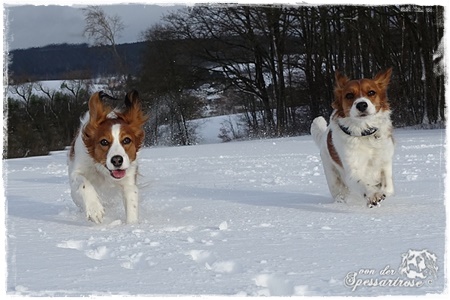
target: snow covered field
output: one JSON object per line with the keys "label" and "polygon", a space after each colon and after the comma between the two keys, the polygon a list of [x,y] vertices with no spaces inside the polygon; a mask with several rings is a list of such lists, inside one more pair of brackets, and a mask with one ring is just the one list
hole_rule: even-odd
{"label": "snow covered field", "polygon": [[[144,149],[141,153],[141,200],[140,223],[136,225],[123,224],[123,209],[119,199],[111,199],[104,224],[96,225],[87,221],[71,201],[66,166],[66,151],[56,152],[49,156],[4,160],[5,189],[7,202],[7,293],[11,295],[52,296],[123,295],[225,295],[252,296],[265,295],[362,296],[440,293],[444,290],[445,227],[446,217],[444,202],[445,152],[445,130],[414,131],[397,129],[394,174],[396,195],[386,200],[380,208],[369,209],[362,203],[331,203],[318,152],[310,136],[182,147]],[[403,253],[415,258],[408,268],[401,267]],[[424,251],[435,259],[425,260]]]}

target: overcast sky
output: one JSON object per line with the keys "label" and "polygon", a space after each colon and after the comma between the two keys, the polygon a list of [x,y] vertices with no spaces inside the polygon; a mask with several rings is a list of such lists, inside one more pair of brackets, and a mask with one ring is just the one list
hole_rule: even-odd
{"label": "overcast sky", "polygon": [[[83,37],[82,33],[85,25],[84,18],[80,5],[69,5],[67,0],[36,0],[32,1],[22,0],[5,0],[4,9],[5,14],[4,23],[6,31],[4,31],[5,48],[10,50],[44,46],[49,44],[62,43],[84,43],[88,42],[87,38]],[[279,3],[289,3],[293,4],[304,3],[322,4],[326,3],[369,4],[375,4],[379,2],[386,2],[386,0],[280,0],[255,0],[251,1],[233,0],[229,1],[179,0],[128,0],[146,4],[123,4],[105,5],[109,3],[126,3],[127,0],[76,0],[72,3],[92,3],[102,6],[107,15],[118,15],[126,26],[117,43],[126,43],[140,41],[141,33],[156,23],[160,22],[162,16],[178,9],[190,3],[191,5],[197,2],[209,2]],[[428,5],[436,4],[441,5],[448,0],[414,0],[415,3],[424,5],[423,1]],[[40,4],[35,6],[29,5],[16,5],[22,2]],[[392,4],[406,2],[402,0],[395,0]],[[186,3],[176,6],[167,3]],[[52,3],[57,3],[64,6],[48,5]],[[155,3],[163,3],[163,5],[155,5]]]}
{"label": "overcast sky", "polygon": [[[39,47],[51,44],[68,43],[84,43],[88,42],[87,38],[83,37],[82,33],[85,25],[83,13],[80,6],[33,6],[29,5],[15,6],[7,3],[4,7],[6,19],[4,24],[6,31],[5,39],[9,50]],[[117,42],[120,43],[126,43],[140,41],[141,33],[154,24],[160,22],[162,16],[183,6],[171,6],[132,4],[123,4],[121,5],[108,5],[102,6],[106,14],[111,16],[118,15],[123,21],[125,28]]]}

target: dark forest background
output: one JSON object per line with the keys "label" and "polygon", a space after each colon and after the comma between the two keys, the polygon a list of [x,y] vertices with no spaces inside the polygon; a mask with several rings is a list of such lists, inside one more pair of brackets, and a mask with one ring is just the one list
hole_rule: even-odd
{"label": "dark forest background", "polygon": [[[11,51],[9,55],[8,78],[9,92],[15,96],[7,98],[8,140],[5,157],[19,157],[45,154],[52,150],[62,149],[69,145],[79,124],[79,117],[87,108],[87,101],[94,90],[94,79],[107,78],[106,91],[121,98],[131,88],[138,90],[150,115],[147,131],[146,145],[162,144],[162,140],[174,145],[196,144],[195,127],[190,120],[212,115],[240,113],[241,119],[239,131],[232,123],[224,124],[221,133],[222,139],[276,137],[307,134],[312,119],[319,115],[329,116],[331,109],[335,71],[339,70],[353,78],[372,77],[381,69],[393,67],[394,71],[389,93],[395,126],[439,127],[445,125],[445,76],[441,62],[443,55],[444,7],[438,6],[225,6],[210,6],[187,7],[164,17],[159,24],[143,31],[143,42],[117,45],[118,60],[106,46],[90,47],[86,44],[76,45],[50,45],[45,47]],[[206,86],[220,92],[220,101],[214,102],[214,112],[205,113],[205,107],[211,105],[194,92]],[[50,90],[39,82],[46,80],[63,80],[60,89]],[[40,90],[39,97],[34,91]]]}

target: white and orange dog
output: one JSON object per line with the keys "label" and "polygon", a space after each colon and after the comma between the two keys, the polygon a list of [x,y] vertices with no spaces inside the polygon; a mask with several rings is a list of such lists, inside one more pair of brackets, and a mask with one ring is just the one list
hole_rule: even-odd
{"label": "white and orange dog", "polygon": [[369,207],[377,206],[388,196],[394,194],[394,189],[392,177],[392,162],[394,151],[394,144],[392,132],[392,123],[390,117],[391,113],[387,95],[387,91],[392,72],[391,68],[386,71],[380,72],[372,79],[350,80],[345,76],[337,72],[334,94],[336,98],[332,104],[333,110],[329,126],[323,117],[316,117],[311,126],[311,133],[315,142],[319,146],[323,166],[330,192],[336,201],[344,202],[352,195],[361,198],[365,198]]}
{"label": "white and orange dog", "polygon": [[102,102],[111,97],[102,92],[93,93],[89,101],[89,110],[81,120],[81,126],[72,144],[69,155],[69,173],[72,198],[76,205],[83,209],[88,219],[96,223],[102,223],[105,211],[102,203],[101,196],[106,190],[116,187],[120,188],[123,195],[127,223],[134,223],[138,221],[138,189],[136,185],[137,169],[137,154],[143,143],[144,137],[143,127],[147,119],[141,108],[140,100],[137,91],[132,91],[125,96],[125,110],[113,109]]}

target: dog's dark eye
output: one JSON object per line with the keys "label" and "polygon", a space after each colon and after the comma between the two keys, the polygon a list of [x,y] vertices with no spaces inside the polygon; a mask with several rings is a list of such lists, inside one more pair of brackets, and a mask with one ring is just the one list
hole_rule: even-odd
{"label": "dog's dark eye", "polygon": [[377,93],[375,91],[371,90],[366,94],[371,97],[375,95]]}
{"label": "dog's dark eye", "polygon": [[350,100],[354,98],[354,94],[352,93],[347,93],[345,96],[345,98]]}
{"label": "dog's dark eye", "polygon": [[110,144],[109,141],[105,140],[107,139],[102,139],[100,142],[101,145],[104,146],[108,146]]}
{"label": "dog's dark eye", "polygon": [[127,137],[121,142],[124,144],[130,144],[131,143],[131,139]]}

